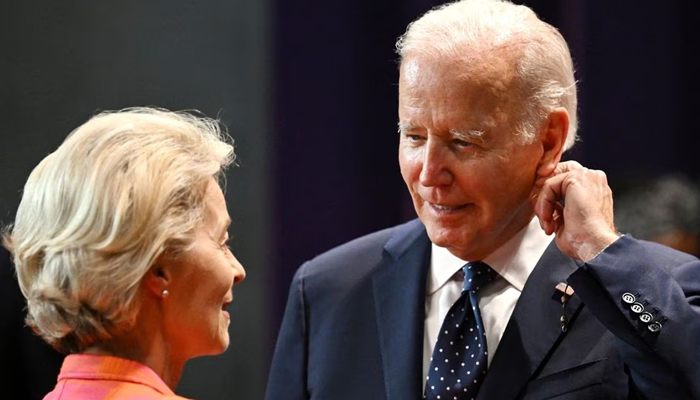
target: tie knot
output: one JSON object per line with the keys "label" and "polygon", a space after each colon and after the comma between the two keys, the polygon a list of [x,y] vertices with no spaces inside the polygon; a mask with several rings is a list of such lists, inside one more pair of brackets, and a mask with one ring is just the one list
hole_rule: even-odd
{"label": "tie knot", "polygon": [[464,277],[463,292],[472,290],[477,291],[495,278],[496,272],[486,264],[479,261],[467,263],[463,268]]}

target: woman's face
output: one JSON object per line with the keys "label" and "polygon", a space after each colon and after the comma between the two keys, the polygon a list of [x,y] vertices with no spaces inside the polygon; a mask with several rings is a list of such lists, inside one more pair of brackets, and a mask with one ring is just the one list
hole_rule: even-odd
{"label": "woman's face", "polygon": [[171,351],[181,354],[185,358],[222,353],[229,345],[228,327],[230,323],[229,313],[225,309],[233,299],[232,287],[245,278],[245,270],[231,252],[227,244],[228,238],[228,228],[230,221],[222,191],[215,180],[211,179],[205,188],[203,219],[195,232],[195,241],[190,249],[171,259],[170,278],[167,288],[169,294],[164,300],[164,307],[167,307],[165,327]]}

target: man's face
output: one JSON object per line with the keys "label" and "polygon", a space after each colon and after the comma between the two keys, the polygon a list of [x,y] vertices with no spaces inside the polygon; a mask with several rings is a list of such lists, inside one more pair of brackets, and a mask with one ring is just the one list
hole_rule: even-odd
{"label": "man's face", "polygon": [[480,260],[498,248],[528,223],[534,215],[531,199],[535,194],[536,170],[543,153],[541,142],[537,140],[530,144],[520,144],[514,135],[514,116],[521,105],[515,103],[512,69],[503,58],[493,57],[479,65],[452,60],[436,60],[425,57],[404,58],[401,68],[399,87],[399,121],[401,132],[399,151],[400,169],[411,195],[417,214],[425,225],[431,241],[465,260]]}

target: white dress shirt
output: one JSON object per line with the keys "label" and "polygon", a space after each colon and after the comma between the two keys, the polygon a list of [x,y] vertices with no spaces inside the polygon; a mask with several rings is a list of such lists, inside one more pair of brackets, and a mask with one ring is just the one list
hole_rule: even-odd
{"label": "white dress shirt", "polygon": [[[478,300],[486,334],[489,366],[527,279],[553,238],[553,235],[546,235],[540,226],[536,216],[530,223],[505,244],[483,260],[468,260],[472,261],[483,261],[498,273],[498,277],[477,293]],[[423,377],[427,376],[430,360],[440,327],[444,318],[454,302],[461,296],[463,277],[459,272],[468,261],[457,258],[446,249],[433,244],[431,251],[431,263],[427,281],[425,312],[424,353],[423,358]]]}

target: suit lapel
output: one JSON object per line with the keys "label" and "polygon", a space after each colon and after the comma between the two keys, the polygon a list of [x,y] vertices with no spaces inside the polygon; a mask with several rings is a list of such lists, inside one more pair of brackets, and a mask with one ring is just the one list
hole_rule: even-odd
{"label": "suit lapel", "polygon": [[[478,395],[478,399],[497,399],[501,400],[514,399],[532,376],[536,373],[554,346],[563,336],[560,319],[563,309],[555,288],[558,283],[565,282],[568,276],[578,268],[575,261],[561,253],[553,241],[536,266],[527,281],[498,347]],[[567,315],[571,318],[582,304],[575,295],[567,302]]]}
{"label": "suit lapel", "polygon": [[373,276],[373,287],[377,322],[387,400],[399,400],[419,397],[422,393],[423,334],[424,326],[426,278],[429,264],[430,244],[424,226],[417,221],[413,221],[394,235],[385,246],[385,265]]}

